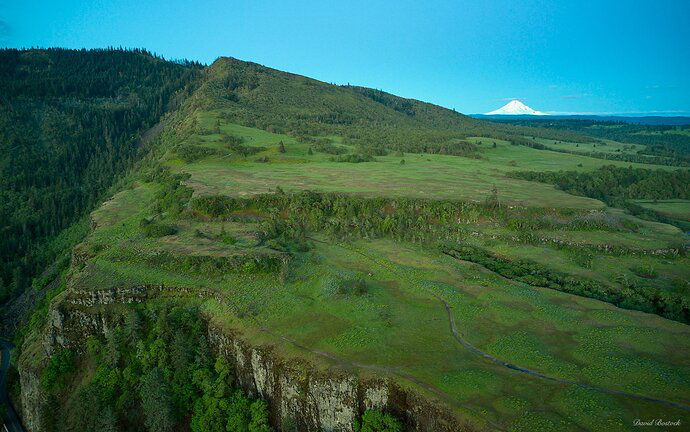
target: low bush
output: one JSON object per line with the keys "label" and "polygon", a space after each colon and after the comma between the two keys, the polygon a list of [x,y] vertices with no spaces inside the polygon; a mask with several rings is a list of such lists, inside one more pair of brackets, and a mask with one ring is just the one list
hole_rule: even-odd
{"label": "low bush", "polygon": [[375,159],[372,155],[356,153],[357,154],[348,154],[336,156],[329,158],[330,161],[335,162],[358,163],[375,161]]}
{"label": "low bush", "polygon": [[182,145],[176,148],[176,153],[181,159],[187,163],[192,163],[209,156],[218,154],[217,150],[211,148],[195,145]]}
{"label": "low bush", "polygon": [[177,233],[177,229],[174,225],[161,223],[150,221],[146,219],[142,219],[140,226],[146,237],[154,238],[158,238],[166,236],[173,235]]}
{"label": "low bush", "polygon": [[362,416],[361,420],[355,420],[353,423],[353,428],[355,432],[403,432],[403,426],[401,422],[391,414],[373,410],[366,410]]}
{"label": "low bush", "polygon": [[348,147],[339,146],[334,144],[329,141],[324,141],[318,140],[310,147],[315,151],[328,154],[335,155],[342,155],[348,153],[349,151]]}
{"label": "low bush", "polygon": [[648,279],[653,279],[658,277],[658,273],[651,264],[642,264],[634,267],[630,269],[633,273],[640,277]]}

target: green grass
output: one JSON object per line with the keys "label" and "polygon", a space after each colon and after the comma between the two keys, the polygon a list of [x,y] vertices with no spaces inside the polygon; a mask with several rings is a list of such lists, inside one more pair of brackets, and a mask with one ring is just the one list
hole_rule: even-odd
{"label": "green grass", "polygon": [[[420,198],[453,199],[480,202],[486,199],[496,186],[500,202],[510,205],[591,209],[601,209],[606,206],[598,200],[571,195],[557,189],[551,185],[510,178],[505,175],[511,171],[554,171],[565,170],[586,171],[609,165],[672,169],[673,167],[612,161],[511,145],[504,141],[474,136],[466,140],[476,144],[479,150],[480,159],[445,155],[408,153],[401,156],[393,152],[386,156],[377,156],[375,162],[357,163],[340,163],[330,161],[331,155],[317,152],[307,154],[312,144],[299,142],[290,136],[229,123],[222,118],[224,110],[208,111],[196,111],[195,117],[200,129],[209,131],[219,125],[218,133],[205,135],[192,134],[186,141],[215,149],[219,154],[188,164],[178,159],[174,153],[169,154],[167,164],[176,171],[192,174],[187,183],[198,194],[221,194],[244,196],[274,191],[279,187],[286,191],[311,190],[333,192],[343,192],[368,196],[400,196]],[[226,135],[241,137],[245,146],[264,147],[265,151],[246,157],[232,153],[222,141]],[[354,152],[356,148],[342,144],[342,137],[328,136],[336,143]],[[671,230],[670,235],[677,236],[677,230],[665,225],[654,231]],[[646,237],[647,243],[659,243],[660,238],[655,235]],[[609,141],[607,148],[621,148],[622,144]],[[282,141],[287,153],[279,153],[277,144]],[[629,151],[636,151],[633,145],[626,145]],[[637,236],[632,242],[637,242],[645,236]],[[681,209],[674,214],[685,212],[681,203]],[[640,222],[645,228],[652,224]],[[266,157],[269,162],[257,162]],[[540,142],[549,141],[537,137]]]}
{"label": "green grass", "polygon": [[[560,191],[549,185],[508,178],[504,174],[516,170],[592,170],[607,164],[623,166],[650,166],[611,161],[511,145],[503,141],[485,138],[471,138],[467,140],[479,144],[481,159],[432,154],[416,154],[377,156],[375,162],[357,163],[341,163],[328,161],[331,155],[316,152],[311,156],[307,154],[310,144],[297,142],[293,137],[227,123],[220,119],[221,111],[197,113],[197,117],[200,127],[210,128],[219,120],[221,133],[243,137],[246,145],[267,147],[266,151],[247,157],[230,154],[209,157],[191,164],[185,164],[173,156],[169,163],[174,169],[192,174],[188,184],[201,194],[219,193],[233,195],[247,195],[271,191],[278,187],[287,191],[298,190],[338,191],[371,196],[401,196],[483,201],[495,185],[501,198],[505,203],[549,207],[600,208],[604,206],[601,202],[585,197],[577,197]],[[222,150],[221,134],[209,135],[194,135],[188,139],[194,143]],[[284,142],[287,151],[283,154],[277,151],[280,140]],[[264,155],[270,159],[268,163],[255,162]],[[405,165],[399,164],[404,157]]]}
{"label": "green grass", "polygon": [[661,213],[671,218],[683,221],[690,221],[690,201],[686,200],[661,200],[657,201],[647,200],[635,200],[634,202],[644,207]]}
{"label": "green grass", "polygon": [[[144,256],[150,251],[172,248],[178,254],[219,252],[232,246],[191,235],[192,231],[220,232],[223,222],[180,223],[180,233],[159,240],[142,237],[136,225],[138,215],[132,214],[130,220],[98,229],[92,237],[120,242],[98,252],[84,271],[75,277],[75,285],[95,289],[144,283],[164,283],[173,294],[177,287],[205,288],[218,292],[228,300],[229,306],[212,306],[216,319],[250,334],[259,325],[317,351],[329,352],[349,362],[389,369],[390,373],[409,375],[442,391],[457,403],[457,412],[479,416],[501,424],[510,430],[534,430],[534,424],[574,431],[592,421],[589,416],[606,408],[605,420],[623,431],[635,417],[647,415],[683,416],[673,409],[531,378],[483,360],[455,342],[450,333],[445,311],[437,296],[450,303],[460,331],[470,343],[504,360],[560,378],[682,402],[690,402],[690,367],[685,360],[690,352],[690,328],[652,315],[617,309],[608,304],[509,282],[494,274],[413,245],[384,240],[336,244],[314,242],[314,249],[297,262],[287,283],[282,283],[273,275],[226,274],[216,277],[180,271],[163,271],[133,257],[120,261],[126,245]],[[362,277],[368,287],[365,295],[341,294],[329,287],[335,278]],[[110,208],[124,210],[140,192],[135,189],[120,194]],[[250,228],[237,223],[224,223],[225,229],[240,238]],[[286,356],[297,355],[292,347],[280,345]],[[249,240],[244,241],[244,249],[254,247]]]}
{"label": "green grass", "polygon": [[[222,274],[153,266],[150,259],[163,252],[175,257],[198,256],[221,260],[239,254],[275,254],[258,243],[256,223],[199,220],[186,213],[175,217],[164,212],[157,220],[176,226],[177,233],[159,238],[145,237],[139,221],[152,216],[157,184],[143,183],[121,192],[92,215],[97,228],[80,248],[90,254],[88,262],[71,276],[71,287],[94,290],[148,284],[165,284],[164,295],[188,295],[187,290],[211,290],[225,301],[206,300],[205,309],[217,324],[242,332],[255,343],[272,345],[284,358],[305,358],[322,368],[332,366],[331,362],[259,330],[265,328],[312,350],[330,353],[361,374],[373,374],[367,365],[424,393],[426,385],[445,394],[461,417],[486,419],[514,431],[601,429],[631,431],[634,418],[688,418],[686,413],[667,406],[534,378],[500,366],[470,352],[453,338],[441,298],[448,302],[461,335],[474,346],[503,360],[554,377],[686,404],[690,403],[690,327],[649,314],[620,309],[606,303],[510,281],[475,264],[461,262],[423,246],[388,240],[359,240],[341,243],[315,232],[311,251],[296,255],[287,274],[227,272]],[[404,154],[405,165],[400,166],[400,155],[377,156],[374,163],[338,163],[329,161],[329,154],[308,155],[309,145],[291,137],[221,121],[220,134],[190,135],[185,143],[212,147],[218,154],[187,164],[170,151],[163,158],[172,171],[192,174],[186,184],[198,195],[218,193],[236,196],[251,195],[276,189],[336,191],[372,196],[399,196],[483,201],[495,185],[503,204],[604,210],[616,218],[628,218],[640,226],[636,231],[543,231],[540,237],[576,243],[572,248],[555,247],[553,243],[528,244],[505,239],[517,234],[499,225],[478,221],[467,226],[478,234],[465,240],[512,259],[532,259],[554,270],[611,283],[620,275],[687,295],[688,260],[634,255],[585,254],[594,246],[611,245],[638,250],[669,247],[682,235],[675,227],[638,220],[595,200],[573,196],[547,185],[507,178],[504,173],[514,170],[593,170],[605,164],[630,165],[563,153],[537,150],[486,138],[469,138],[479,146],[481,159],[442,155]],[[233,153],[221,142],[224,134],[243,137],[243,145],[267,148],[260,153],[246,157]],[[221,111],[195,113],[200,129],[213,129]],[[652,265],[657,275],[653,280],[639,277],[631,269]],[[361,279],[367,288],[362,292],[338,289],[343,283]],[[283,141],[287,152],[279,153],[278,142]],[[259,163],[255,159],[266,156],[269,162]],[[342,137],[329,137],[342,146]]]}
{"label": "green grass", "polygon": [[637,154],[638,150],[643,150],[645,146],[637,144],[622,143],[610,140],[599,140],[598,142],[586,143],[578,143],[554,140],[548,139],[536,138],[535,141],[548,147],[553,149],[562,150],[582,152],[614,153],[621,154]]}

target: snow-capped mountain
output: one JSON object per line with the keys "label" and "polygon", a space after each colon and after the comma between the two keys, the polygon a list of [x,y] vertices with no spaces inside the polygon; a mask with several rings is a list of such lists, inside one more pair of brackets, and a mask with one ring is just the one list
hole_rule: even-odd
{"label": "snow-capped mountain", "polygon": [[517,100],[513,100],[508,103],[502,107],[494,111],[489,112],[484,115],[548,115],[546,114],[535,110],[527,106],[521,102]]}

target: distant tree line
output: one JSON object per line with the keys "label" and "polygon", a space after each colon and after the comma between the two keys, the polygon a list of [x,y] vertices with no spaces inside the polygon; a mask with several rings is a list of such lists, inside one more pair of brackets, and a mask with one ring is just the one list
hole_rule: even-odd
{"label": "distant tree line", "polygon": [[[687,166],[690,162],[690,125],[651,125],[631,124],[624,122],[589,120],[547,119],[511,120],[503,121],[509,124],[562,131],[566,131],[619,142],[643,145],[645,149],[638,151],[639,155],[655,156],[665,164]],[[651,163],[644,160],[655,160],[649,158],[640,160],[625,160],[631,162]],[[601,154],[603,159],[608,154]],[[561,140],[575,142],[576,140]],[[669,160],[673,162],[665,163]]]}
{"label": "distant tree line", "polygon": [[690,199],[690,169],[650,169],[627,167],[618,167],[610,165],[588,172],[564,171],[552,172],[513,172],[506,174],[512,177],[552,184],[569,193],[598,199],[612,206],[626,209],[634,215],[656,221],[673,224],[685,230],[690,229],[690,225],[686,222],[672,219],[653,210],[647,209],[631,201],[635,199],[661,200],[674,199]]}

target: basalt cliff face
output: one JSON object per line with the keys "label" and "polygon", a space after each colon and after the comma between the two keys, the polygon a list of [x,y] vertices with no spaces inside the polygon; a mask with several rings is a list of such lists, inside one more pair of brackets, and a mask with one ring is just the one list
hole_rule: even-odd
{"label": "basalt cliff face", "polygon": [[[387,410],[405,421],[408,431],[451,431],[474,430],[474,428],[458,419],[444,403],[410,388],[390,377],[365,377],[350,368],[336,366],[328,368],[319,367],[301,358],[282,359],[274,346],[254,343],[239,332],[222,329],[209,320],[207,337],[210,345],[215,353],[224,357],[233,365],[238,384],[251,395],[265,399],[269,406],[272,425],[279,430],[320,431],[352,431],[352,422],[367,409]],[[20,382],[22,387],[21,408],[25,425],[30,432],[42,432],[43,417],[47,413],[46,400],[40,385],[41,362],[36,362],[36,356],[47,356],[63,347],[83,353],[88,335],[102,335],[122,324],[121,305],[144,302],[148,299],[173,296],[197,296],[207,298],[213,295],[207,292],[172,290],[162,286],[143,286],[138,288],[84,292],[69,290],[51,306],[47,326],[43,329],[40,353],[33,353],[33,360],[29,360],[30,353],[23,353],[19,363]],[[118,313],[115,309],[113,305],[120,305]]]}

